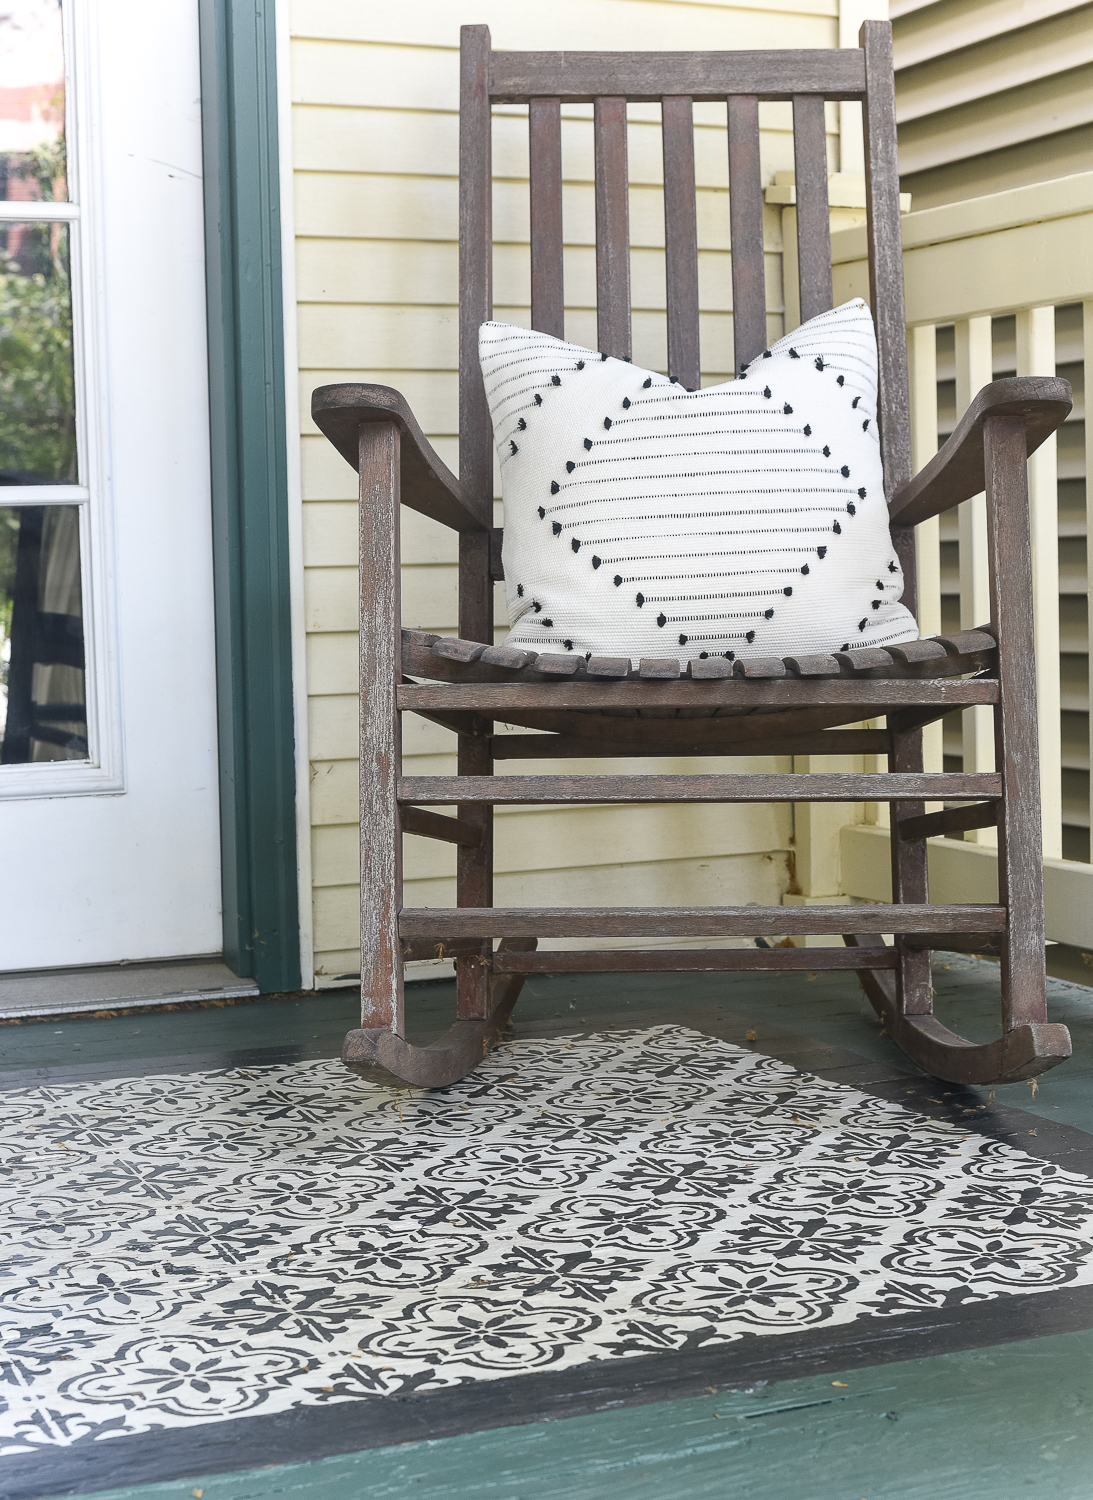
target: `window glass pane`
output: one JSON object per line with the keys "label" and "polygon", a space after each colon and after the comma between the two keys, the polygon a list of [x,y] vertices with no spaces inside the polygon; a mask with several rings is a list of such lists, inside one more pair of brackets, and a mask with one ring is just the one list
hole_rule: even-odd
{"label": "window glass pane", "polygon": [[77,482],[71,291],[69,264],[69,230],[66,223],[44,222],[0,222],[0,485]]}
{"label": "window glass pane", "polygon": [[87,760],[88,754],[79,520],[78,505],[26,506],[0,506],[0,765],[59,760]]}
{"label": "window glass pane", "polygon": [[69,198],[66,177],[64,61],[60,0],[4,0],[0,12],[0,199],[23,201],[63,201]]}

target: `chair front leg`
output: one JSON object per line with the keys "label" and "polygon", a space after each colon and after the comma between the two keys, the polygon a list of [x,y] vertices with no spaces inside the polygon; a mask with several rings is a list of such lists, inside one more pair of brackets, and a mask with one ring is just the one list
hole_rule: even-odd
{"label": "chair front leg", "polygon": [[404,970],[397,922],[402,903],[402,844],[397,785],[401,769],[401,720],[396,704],[396,686],[400,678],[400,431],[394,422],[362,423],[359,432],[360,520],[359,644],[360,648],[360,733],[361,977],[362,1027],[404,1035]]}
{"label": "chair front leg", "polygon": [[1003,1029],[1046,1022],[1045,940],[1034,643],[1033,586],[1027,472],[1025,423],[1017,417],[989,418],[984,427],[984,461],[987,501],[992,626],[998,643],[999,700],[995,710],[996,766],[1002,777],[1003,793],[998,842],[999,899],[1009,913],[1001,960]]}

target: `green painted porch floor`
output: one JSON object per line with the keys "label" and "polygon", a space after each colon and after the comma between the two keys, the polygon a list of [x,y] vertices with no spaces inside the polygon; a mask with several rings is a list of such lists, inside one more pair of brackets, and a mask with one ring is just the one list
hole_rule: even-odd
{"label": "green painted porch floor", "polygon": [[[247,1500],[300,1493],[324,1497],[503,1497],[745,1497],[749,1500],[876,1500],[882,1496],[1005,1500],[1030,1493],[1075,1500],[1093,1496],[1093,1331],[1075,1331],[928,1357],[796,1378],[788,1359],[785,1379],[757,1387],[637,1405],[275,1467],[203,1475],[198,1464],[185,1479],[99,1492],[113,1500],[166,1496],[212,1500]],[[577,976],[529,981],[517,1010],[515,1036],[543,1036],[672,1021],[737,1040],[752,1029],[762,1052],[765,1033],[800,1037],[803,1053],[819,1058],[826,1047],[920,1075],[895,1052],[849,976],[820,974],[810,981],[801,976]],[[355,1019],[356,996],[341,993],[175,1012],[0,1027],[0,1070],[58,1077],[148,1071],[170,1061],[172,1071],[243,1059],[256,1048],[292,1048],[297,1056],[330,1057]],[[991,1091],[938,1088],[938,1097],[966,1111],[971,1129],[1001,1104],[1093,1134],[1093,989],[1051,980],[1051,1017],[1072,1027],[1075,1058],[1038,1082]],[[974,1038],[994,1034],[998,970],[986,961],[939,954],[935,967],[938,1012],[948,1024]],[[410,1001],[413,1030],[434,1033],[452,1013],[453,985],[418,986]]]}

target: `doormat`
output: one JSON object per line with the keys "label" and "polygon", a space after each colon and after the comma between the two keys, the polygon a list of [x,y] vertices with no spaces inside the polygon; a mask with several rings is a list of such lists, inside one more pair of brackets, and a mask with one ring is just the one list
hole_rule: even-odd
{"label": "doormat", "polygon": [[0,1453],[14,1454],[298,1408],[447,1388],[503,1377],[701,1347],[1093,1283],[1093,1180],[984,1137],[686,1028],[670,1027],[506,1044],[467,1079],[441,1092],[393,1094],[360,1081],[332,1060],[20,1088],[0,1095],[0,1139],[7,1176],[1,1313],[6,1360]]}

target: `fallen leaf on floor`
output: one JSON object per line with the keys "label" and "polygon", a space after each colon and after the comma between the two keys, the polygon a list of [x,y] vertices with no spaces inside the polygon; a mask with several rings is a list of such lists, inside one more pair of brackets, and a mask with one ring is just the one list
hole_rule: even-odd
{"label": "fallen leaf on floor", "polygon": [[848,1383],[839,1381],[832,1381],[831,1384],[835,1387],[848,1388]]}
{"label": "fallen leaf on floor", "polygon": [[753,1030],[748,1030],[746,1033],[746,1040],[751,1041],[757,1041],[757,1033]]}

